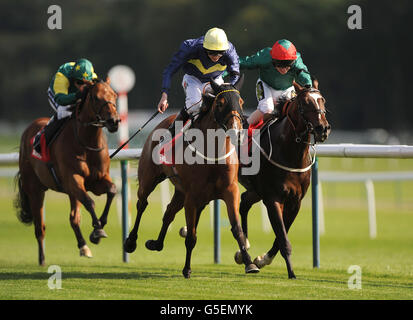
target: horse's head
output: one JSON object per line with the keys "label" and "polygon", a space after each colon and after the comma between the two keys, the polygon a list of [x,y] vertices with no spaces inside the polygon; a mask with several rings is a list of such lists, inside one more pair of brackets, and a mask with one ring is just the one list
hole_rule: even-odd
{"label": "horse's head", "polygon": [[[208,93],[204,98],[205,103],[213,114],[213,117],[216,123],[227,132],[230,130],[236,133],[237,137],[243,128],[242,124],[244,119],[242,107],[244,102],[240,95],[239,89],[241,89],[243,82],[243,76],[241,76],[237,83],[233,85],[229,84],[218,85],[215,81],[211,80],[212,93]],[[210,100],[209,102],[205,100]]]}
{"label": "horse's head", "polygon": [[313,82],[314,88],[304,88],[300,86],[296,83],[294,83],[295,90],[297,94],[296,100],[298,104],[298,109],[299,113],[304,121],[306,128],[307,132],[314,135],[315,142],[324,142],[328,137],[331,130],[331,127],[326,118],[325,100],[318,89],[318,81],[316,80]]}
{"label": "horse's head", "polygon": [[110,81],[108,77],[106,81],[101,80],[94,82],[86,82],[88,92],[81,111],[82,122],[95,126],[106,127],[110,133],[117,132],[120,119],[116,107],[116,103],[117,95],[109,85]]}

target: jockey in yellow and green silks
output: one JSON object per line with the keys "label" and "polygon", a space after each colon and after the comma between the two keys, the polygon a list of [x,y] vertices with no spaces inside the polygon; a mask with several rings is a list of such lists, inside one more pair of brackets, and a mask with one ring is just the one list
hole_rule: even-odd
{"label": "jockey in yellow and green silks", "polygon": [[60,66],[51,81],[48,92],[49,101],[53,109],[57,112],[57,116],[59,120],[68,116],[72,113],[68,110],[72,104],[82,97],[84,85],[85,87],[83,80],[91,80],[98,79],[92,64],[89,60],[83,58],[73,62],[69,62]]}
{"label": "jockey in yellow and green silks", "polygon": [[[68,62],[60,66],[57,71],[53,76],[48,89],[48,99],[51,106],[56,113],[52,117],[44,129],[47,146],[53,139],[53,138],[67,118],[72,115],[71,107],[75,104],[78,99],[82,99],[85,93],[86,93],[84,80],[92,81],[98,78],[94,70],[92,63],[86,59],[82,58],[74,62]],[[38,151],[39,145],[39,139],[35,139],[34,146]]]}

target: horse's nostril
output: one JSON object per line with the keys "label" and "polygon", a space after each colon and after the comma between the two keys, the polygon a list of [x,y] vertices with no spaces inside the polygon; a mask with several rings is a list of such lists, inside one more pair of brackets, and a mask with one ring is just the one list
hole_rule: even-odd
{"label": "horse's nostril", "polygon": [[322,133],[324,130],[323,126],[319,125],[320,126],[316,126],[315,129],[316,133]]}

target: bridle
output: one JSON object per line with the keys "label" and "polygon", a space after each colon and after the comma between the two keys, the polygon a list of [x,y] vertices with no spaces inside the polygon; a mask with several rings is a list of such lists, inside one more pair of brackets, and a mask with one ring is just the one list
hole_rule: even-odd
{"label": "bridle", "polygon": [[[86,96],[84,100],[77,106],[76,111],[76,121],[80,123],[83,126],[88,127],[86,126],[104,127],[105,125],[109,120],[105,120],[101,118],[100,113],[101,112],[103,107],[109,104],[112,104],[115,108],[116,109],[117,108],[116,104],[111,101],[105,100],[104,99],[96,111],[95,104],[95,102],[92,106],[92,110],[96,118],[94,121],[88,122],[84,122],[80,121],[78,116],[81,109],[84,104],[88,98],[94,102],[97,100],[91,95],[91,89],[93,88],[89,88]],[[96,85],[96,83],[92,86]]]}
{"label": "bridle", "polygon": [[[226,125],[230,117],[234,116],[238,118],[240,120],[241,124],[245,122],[246,120],[245,116],[243,114],[241,109],[239,108],[241,110],[233,110],[229,113],[221,120],[219,119],[218,114],[218,110],[219,109],[215,108],[214,113],[214,119],[217,124],[225,131],[228,129]],[[240,93],[238,90],[234,89],[227,89],[229,90],[225,90],[221,91],[215,96],[213,104],[217,102],[219,96],[224,93],[231,92],[236,92],[240,98]]]}
{"label": "bridle", "polygon": [[[294,168],[283,165],[279,163],[272,159],[272,148],[270,128],[276,121],[275,119],[268,125],[267,129],[269,142],[270,142],[270,149],[268,154],[253,137],[253,142],[257,145],[261,152],[267,160],[273,165],[279,168],[289,172],[298,173],[302,173],[306,172],[311,169],[316,159],[316,150],[314,146],[316,144],[316,140],[314,138],[314,143],[308,142],[304,140],[310,134],[314,134],[314,128],[312,124],[308,121],[304,114],[304,106],[297,100],[297,107],[299,115],[304,122],[305,129],[301,132],[297,134],[297,129],[292,120],[290,115],[291,105],[292,100],[298,99],[301,94],[306,92],[315,93],[320,93],[320,91],[316,89],[311,89],[305,91],[300,92],[299,95],[291,100],[286,101],[282,109],[282,114],[286,116],[289,122],[293,129],[295,136],[295,142],[309,145],[313,150],[313,157],[311,157],[311,153],[309,153],[309,158],[310,164],[304,168]],[[314,112],[321,115],[326,113],[326,110],[317,109],[306,112]]]}
{"label": "bridle", "polygon": [[116,104],[112,102],[104,99],[96,111],[95,104],[92,105],[92,110],[96,119],[90,122],[83,122],[79,120],[79,113],[88,98],[90,104],[92,99],[94,103],[96,100],[91,94],[91,88],[97,84],[97,81],[94,85],[89,88],[87,94],[83,100],[76,106],[74,126],[74,131],[76,139],[85,149],[92,151],[98,152],[104,149],[104,147],[99,147],[97,148],[88,146],[84,144],[79,135],[78,130],[78,124],[84,127],[88,127],[91,126],[100,128],[105,126],[109,120],[103,120],[100,115],[103,107],[111,103],[116,109]]}
{"label": "bridle", "polygon": [[[295,143],[302,143],[312,145],[316,144],[316,142],[313,143],[305,141],[309,134],[314,134],[314,127],[311,122],[310,123],[304,114],[304,107],[302,103],[299,99],[300,95],[304,93],[321,93],[318,89],[311,88],[313,89],[306,90],[301,92],[295,97],[291,100],[286,102],[283,108],[283,113],[285,113],[289,122],[293,128],[295,136]],[[298,133],[295,125],[290,116],[290,108],[294,99],[297,99],[298,107],[297,105],[298,113],[303,121],[305,129],[302,132]],[[316,113],[322,115],[326,113],[326,110],[317,109],[309,111],[306,112]]]}
{"label": "bridle", "polygon": [[[213,113],[214,119],[215,122],[225,131],[227,131],[227,126],[224,124],[228,121],[227,119],[232,116],[234,116],[240,119],[240,120],[242,124],[245,119],[245,118],[242,113],[242,110],[238,111],[239,110],[233,110],[227,115],[222,120],[222,122],[218,119],[217,114],[217,109],[215,109]],[[204,154],[200,152],[188,142],[188,148],[193,152],[194,152],[200,157],[209,162],[213,162],[225,160],[235,152],[235,147],[232,147],[231,150],[222,156],[217,158],[213,158],[205,156]],[[220,92],[216,95],[212,104],[212,105],[216,104],[218,97],[222,94],[228,92],[236,92],[239,96],[240,98],[240,93],[238,90],[234,89],[227,89],[229,90],[224,90]],[[185,132],[184,130],[184,134],[185,136]]]}

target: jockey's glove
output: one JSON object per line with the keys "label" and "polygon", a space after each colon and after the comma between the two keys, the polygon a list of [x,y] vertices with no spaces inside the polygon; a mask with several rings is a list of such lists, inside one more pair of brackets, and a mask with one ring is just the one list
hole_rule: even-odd
{"label": "jockey's glove", "polygon": [[59,106],[57,110],[57,116],[58,120],[71,116],[72,112],[70,110],[72,106],[70,105],[68,106]]}
{"label": "jockey's glove", "polygon": [[81,99],[83,101],[86,97],[88,93],[88,91],[86,88],[82,91],[79,90],[76,94],[76,100]]}

